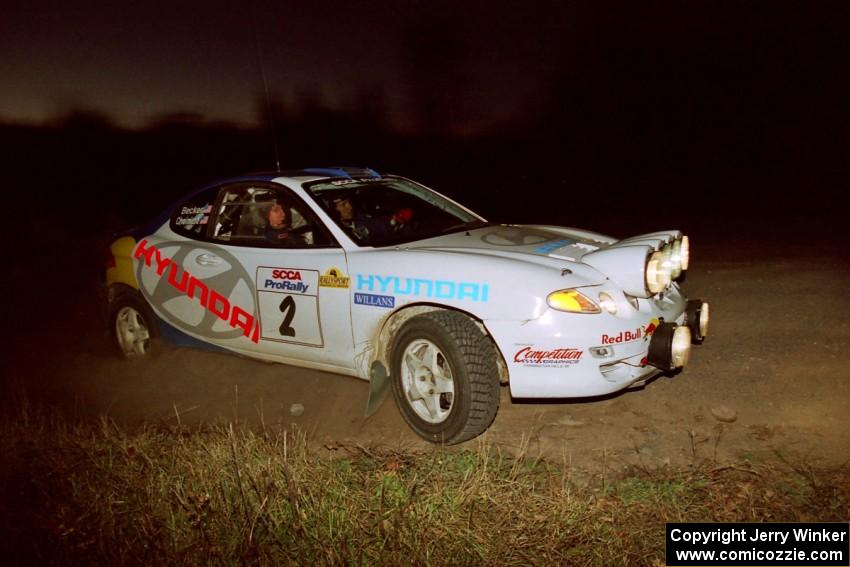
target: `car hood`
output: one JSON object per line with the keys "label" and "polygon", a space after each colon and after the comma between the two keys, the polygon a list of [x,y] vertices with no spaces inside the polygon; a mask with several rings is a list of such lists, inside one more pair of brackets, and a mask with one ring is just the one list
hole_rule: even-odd
{"label": "car hood", "polygon": [[509,257],[523,256],[540,257],[579,263],[586,255],[605,249],[632,246],[645,246],[655,249],[682,235],[679,230],[668,230],[639,235],[620,240],[601,234],[576,228],[541,225],[495,225],[427,239],[406,244],[403,248],[413,250],[459,251]]}
{"label": "car hood", "polygon": [[[648,250],[656,250],[681,235],[680,231],[672,230],[644,234],[620,240],[601,234],[574,228],[538,225],[495,225],[432,238],[408,244],[402,248],[413,251],[434,251],[504,258],[540,265],[560,270],[569,269],[577,279],[584,280],[584,285],[596,285],[610,278],[625,288],[641,289],[643,284],[628,283],[635,271],[641,272]],[[624,269],[629,275],[620,276]],[[575,285],[583,284],[576,280]]]}
{"label": "car hood", "polygon": [[524,256],[562,260],[577,262],[586,254],[611,245],[617,241],[613,238],[599,234],[572,228],[534,225],[495,225],[463,232],[459,232],[406,244],[404,248],[412,250],[458,251],[514,258]]}

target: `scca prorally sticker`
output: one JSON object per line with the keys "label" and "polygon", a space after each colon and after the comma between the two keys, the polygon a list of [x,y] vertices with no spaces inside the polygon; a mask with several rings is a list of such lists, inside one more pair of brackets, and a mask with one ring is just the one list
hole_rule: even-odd
{"label": "scca prorally sticker", "polygon": [[280,291],[292,293],[303,294],[310,292],[315,295],[316,291],[317,271],[288,268],[268,267],[259,267],[257,271],[257,291]]}
{"label": "scca prorally sticker", "polygon": [[517,351],[513,357],[514,362],[529,367],[539,367],[556,368],[565,367],[579,363],[584,351],[573,348],[536,349],[531,346],[525,346]]}
{"label": "scca prorally sticker", "polygon": [[[225,250],[198,245],[187,245],[183,242],[165,242],[155,246],[142,239],[133,255],[139,261],[136,268],[137,281],[143,282],[145,271],[158,277],[152,286],[140,285],[142,292],[162,316],[170,323],[179,329],[210,339],[227,339],[245,336],[255,343],[259,342],[260,327],[255,315],[255,307],[250,294],[242,294],[245,301],[251,300],[251,304],[242,306],[234,304],[230,299],[239,287],[250,286],[251,280],[239,262]],[[186,257],[195,252],[202,252],[217,257],[228,265],[228,269],[206,278],[200,278],[189,272],[185,265]],[[165,257],[160,251],[173,248],[177,250],[171,257]],[[190,306],[194,304],[203,308],[200,314]],[[175,303],[183,308],[174,308]]]}
{"label": "scca prorally sticker", "polygon": [[319,317],[319,271],[290,267],[258,266],[257,271],[256,284],[261,324],[261,336],[263,340],[319,347],[323,347],[323,338]]}
{"label": "scca prorally sticker", "polygon": [[346,289],[350,287],[350,278],[343,275],[341,271],[337,268],[329,268],[325,274],[320,276],[319,283],[320,287],[342,288]]}

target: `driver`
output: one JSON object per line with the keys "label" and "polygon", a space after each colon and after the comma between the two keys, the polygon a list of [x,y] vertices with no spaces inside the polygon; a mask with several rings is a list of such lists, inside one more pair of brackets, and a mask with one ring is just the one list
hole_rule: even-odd
{"label": "driver", "polygon": [[283,201],[278,200],[270,207],[267,217],[267,224],[264,232],[266,240],[277,246],[286,247],[299,247],[304,244],[300,237],[292,232],[292,228],[290,222],[289,210]]}
{"label": "driver", "polygon": [[382,217],[373,217],[361,211],[355,212],[351,199],[346,196],[338,196],[333,199],[334,206],[339,216],[340,224],[351,231],[359,240],[378,239],[388,236],[393,230],[398,230],[412,218],[412,211],[408,208],[402,209],[394,214],[390,218]]}
{"label": "driver", "polygon": [[355,236],[361,240],[367,240],[371,238],[379,238],[386,235],[387,231],[387,227],[378,219],[372,217],[361,211],[355,214],[354,207],[351,199],[345,196],[339,196],[333,199],[334,206],[339,216],[340,224],[351,231]]}

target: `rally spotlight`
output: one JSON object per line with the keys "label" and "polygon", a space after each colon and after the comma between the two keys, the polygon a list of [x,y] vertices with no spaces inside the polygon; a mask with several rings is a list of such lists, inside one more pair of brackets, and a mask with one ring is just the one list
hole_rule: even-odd
{"label": "rally spotlight", "polygon": [[708,333],[709,317],[709,304],[699,299],[694,299],[687,302],[685,313],[685,323],[691,331],[692,339],[694,344],[701,344]]}
{"label": "rally spotlight", "polygon": [[675,323],[663,322],[654,331],[649,345],[647,362],[651,365],[665,371],[680,368],[686,365],[689,358],[691,343],[691,330],[686,326],[680,326]]}

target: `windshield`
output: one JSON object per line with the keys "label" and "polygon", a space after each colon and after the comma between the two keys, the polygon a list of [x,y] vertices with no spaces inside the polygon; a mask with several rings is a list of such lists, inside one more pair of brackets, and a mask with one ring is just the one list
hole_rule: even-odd
{"label": "windshield", "polygon": [[376,247],[409,242],[452,232],[483,226],[487,224],[482,218],[440,195],[411,181],[402,178],[386,177],[373,179],[338,179],[307,184],[305,189],[339,226],[359,245]]}

